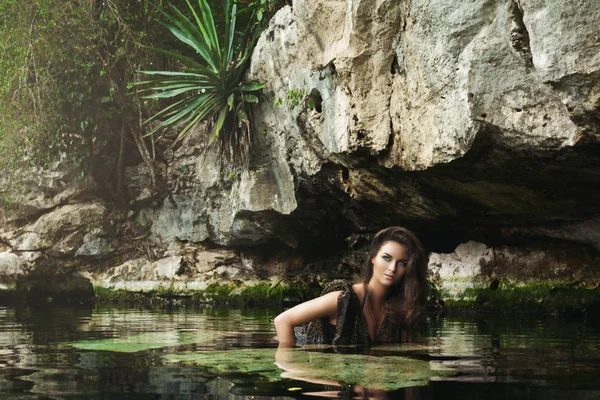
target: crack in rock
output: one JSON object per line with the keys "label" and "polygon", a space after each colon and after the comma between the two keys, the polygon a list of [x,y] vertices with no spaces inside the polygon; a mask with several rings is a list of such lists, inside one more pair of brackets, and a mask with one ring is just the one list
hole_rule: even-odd
{"label": "crack in rock", "polygon": [[531,50],[529,34],[523,20],[523,11],[519,0],[513,0],[510,10],[511,17],[510,32],[510,41],[512,46],[525,62],[527,67],[533,67],[533,59]]}

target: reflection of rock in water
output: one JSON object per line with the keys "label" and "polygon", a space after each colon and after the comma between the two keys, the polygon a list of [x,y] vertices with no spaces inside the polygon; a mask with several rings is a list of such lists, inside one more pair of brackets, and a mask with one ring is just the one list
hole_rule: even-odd
{"label": "reflection of rock in water", "polygon": [[44,305],[33,305],[17,307],[15,311],[15,320],[24,322],[31,334],[33,344],[38,344],[42,345],[51,342],[57,342],[70,340],[73,334],[78,331],[83,321],[87,320],[92,316],[93,310],[93,305],[79,305],[75,307],[59,307],[55,305],[46,304]]}
{"label": "reflection of rock in water", "polygon": [[4,393],[25,393],[29,391],[33,388],[34,384],[31,382],[20,379],[21,376],[27,375],[31,373],[31,370],[27,370],[16,368],[6,368],[3,364],[2,369],[2,375],[0,378],[0,387]]}
{"label": "reflection of rock in water", "polygon": [[33,386],[28,390],[32,393],[44,394],[46,396],[65,396],[81,394],[93,394],[97,391],[91,389],[89,386],[83,390],[82,384],[85,380],[81,374],[81,371],[73,368],[57,369],[48,368],[43,370],[37,371],[19,378],[21,380],[33,383]]}
{"label": "reflection of rock in water", "polygon": [[549,347],[540,352],[540,348],[503,348],[498,352],[480,357],[467,357],[443,363],[459,372],[456,376],[441,378],[445,381],[492,383],[505,383],[531,385],[541,387],[554,387],[559,388],[565,385],[573,389],[597,390],[598,366],[599,358],[597,352],[586,350],[574,350],[570,348]]}
{"label": "reflection of rock in water", "polygon": [[151,367],[148,373],[147,387],[138,386],[137,390],[141,393],[159,393],[166,395],[188,396],[200,393],[213,396],[216,398],[227,398],[230,391],[234,384],[228,380],[220,377],[218,378],[213,374],[199,368],[187,367]]}
{"label": "reflection of rock in water", "polygon": [[[596,338],[598,332],[587,324],[566,323],[564,319],[519,319],[504,316],[492,318],[488,317],[474,320],[463,318],[449,318],[432,322],[429,334],[433,336],[429,350],[430,356],[457,372],[455,376],[443,377],[436,380],[459,382],[472,384],[501,383],[519,384],[540,387],[580,389],[584,390],[597,389],[598,363],[600,355]],[[552,397],[546,390],[545,395],[535,396],[541,398]],[[453,397],[445,392],[444,397]],[[578,398],[568,394],[567,398]],[[595,339],[582,340],[591,337]]]}

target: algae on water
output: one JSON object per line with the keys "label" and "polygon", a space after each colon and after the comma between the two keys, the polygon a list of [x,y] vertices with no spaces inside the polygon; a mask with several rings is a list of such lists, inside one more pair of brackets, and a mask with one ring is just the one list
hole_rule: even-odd
{"label": "algae on water", "polygon": [[393,390],[406,387],[425,385],[433,378],[452,375],[454,371],[432,362],[394,355],[377,357],[363,354],[345,354],[317,351],[308,351],[300,349],[286,350],[283,357],[274,349],[245,349],[241,350],[209,351],[168,355],[163,358],[171,362],[214,368],[221,373],[250,373],[257,374],[270,381],[278,381],[288,378],[300,380],[323,379],[346,384],[361,385],[370,389]]}
{"label": "algae on water", "polygon": [[275,359],[276,349],[271,348],[267,349],[254,349],[232,350],[190,352],[165,355],[163,358],[170,362],[214,368],[223,373],[255,373],[260,375],[270,381],[277,381],[281,380],[281,371],[275,364]]}
{"label": "algae on water", "polygon": [[[413,386],[425,385],[433,378],[454,375],[453,371],[438,364],[397,355],[398,351],[407,351],[407,347],[394,347],[375,349],[382,355],[350,354],[342,354],[334,352],[335,348],[321,348],[310,347],[280,350],[272,348],[262,349],[235,349],[229,350],[188,352],[163,356],[167,361],[191,365],[214,368],[221,373],[238,373],[255,374],[269,381],[275,382],[288,378],[307,381],[316,379],[362,386],[373,389],[390,390]],[[167,332],[150,332],[115,338],[77,341],[69,344],[75,348],[87,350],[131,353],[146,350],[190,344],[211,345],[226,336],[228,332],[208,331],[171,331]],[[412,346],[412,350],[423,348]]]}
{"label": "algae on water", "polygon": [[85,340],[68,343],[73,347],[80,349],[87,350],[106,351],[132,353],[145,350],[189,344],[206,344],[213,343],[223,335],[217,332],[203,331],[170,331],[166,332],[150,332],[121,337],[95,340]]}

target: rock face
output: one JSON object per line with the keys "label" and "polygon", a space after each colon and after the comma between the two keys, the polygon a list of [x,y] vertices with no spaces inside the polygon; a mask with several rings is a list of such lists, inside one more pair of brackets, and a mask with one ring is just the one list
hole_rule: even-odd
{"label": "rock face", "polygon": [[[316,197],[328,216],[318,228],[337,234],[330,226],[332,221],[345,232],[373,231],[386,225],[404,224],[437,241],[449,230],[458,237],[447,242],[454,247],[464,239],[505,240],[510,237],[504,226],[518,223],[521,231],[563,230],[567,226],[592,223],[598,214],[599,157],[598,152],[599,66],[596,30],[580,23],[600,16],[591,2],[555,2],[479,1],[457,4],[448,1],[367,3],[359,0],[343,2],[299,0],[277,12],[255,49],[248,78],[266,82],[265,97],[256,115],[261,154],[270,154],[270,168],[290,169],[296,183],[296,208],[290,215],[302,225]],[[590,244],[590,238],[564,233],[564,239]]]}
{"label": "rock face", "polygon": [[489,288],[502,282],[515,283],[548,282],[555,284],[561,284],[577,285],[600,281],[600,272],[597,255],[592,251],[584,246],[570,244],[566,245],[527,247],[501,246],[495,247],[489,247],[481,243],[470,241],[458,246],[453,253],[446,254],[434,253],[430,254],[429,271],[431,280],[438,285],[446,297],[458,297],[463,295],[468,288]]}
{"label": "rock face", "polygon": [[437,283],[442,291],[448,295],[457,296],[463,293],[466,289],[476,287],[484,287],[488,286],[490,282],[490,278],[483,273],[482,269],[491,263],[494,257],[494,251],[483,244],[471,241],[458,246],[452,254],[440,254],[434,253],[430,254],[429,265],[429,273],[433,281]]}
{"label": "rock face", "polygon": [[28,298],[36,299],[57,297],[57,293],[64,292],[67,299],[71,295],[75,299],[89,299],[94,295],[89,279],[82,278],[73,267],[74,262],[85,264],[84,260],[97,260],[109,257],[113,254],[117,244],[114,237],[115,226],[111,223],[107,207],[101,201],[92,201],[59,206],[44,214],[34,222],[9,231],[0,233],[0,264],[0,290],[15,290],[25,292]]}
{"label": "rock face", "polygon": [[95,188],[93,181],[84,178],[81,167],[64,159],[52,163],[46,168],[40,168],[24,169],[11,172],[4,171],[0,176],[0,198],[4,207],[0,207],[0,220],[4,220],[5,224],[42,214],[48,210],[71,199],[89,192]]}
{"label": "rock face", "polygon": [[85,277],[77,273],[71,274],[51,274],[46,273],[36,277],[29,277],[19,280],[17,287],[17,292],[22,296],[24,296],[29,303],[38,304],[50,303],[69,304],[76,304],[93,303],[94,299],[94,290],[91,281]]}
{"label": "rock face", "polygon": [[[516,1],[492,2],[482,0],[457,5],[452,2],[382,2],[374,7],[370,2],[295,1],[293,8],[284,8],[276,16],[255,50],[250,77],[267,83],[267,91],[271,96],[284,98],[287,90],[302,89],[308,94],[318,93],[321,99],[318,112],[308,118],[322,143],[330,153],[350,153],[364,146],[372,154],[383,153],[382,163],[388,166],[398,165],[405,170],[420,170],[458,159],[467,153],[478,135],[487,131],[496,140],[516,150],[555,151],[588,140],[597,141],[597,124],[578,124],[578,119],[589,119],[595,115],[597,103],[597,76],[599,63],[596,31],[581,23],[598,17],[598,10],[590,1],[585,4],[574,1],[552,3],[537,1],[522,4]],[[263,112],[270,133],[296,131],[295,113]],[[579,112],[588,113],[576,118]]]}
{"label": "rock face", "polygon": [[[445,1],[424,2],[300,1],[278,12],[255,49],[249,77],[266,83],[265,100],[261,103],[257,121],[263,150],[291,167],[298,187],[295,193],[298,207],[290,216],[300,219],[312,214],[316,197],[324,219],[299,225],[310,232],[312,223],[335,237],[342,232],[368,232],[396,223],[415,229],[432,250],[450,249],[473,238],[491,245],[478,245],[488,266],[504,264],[510,278],[577,279],[578,271],[600,268],[596,227],[599,210],[600,159],[599,155],[600,65],[597,30],[581,22],[600,18],[600,11],[590,2],[560,2],[478,1],[458,4]],[[432,256],[431,268],[442,277],[472,282],[489,275],[482,274],[479,260]],[[547,249],[557,244],[576,253],[569,262],[566,249],[560,255]],[[544,261],[554,266],[551,275],[542,269]],[[292,101],[301,93],[303,102]]]}
{"label": "rock face", "polygon": [[166,290],[184,291],[189,290],[202,290],[207,288],[209,282],[213,283],[221,278],[225,282],[234,279],[250,279],[254,277],[254,271],[250,270],[245,271],[239,254],[231,250],[212,250],[199,246],[191,246],[172,246],[169,252],[161,259],[154,261],[143,258],[128,261],[111,269],[93,275],[92,280],[96,286],[114,289],[121,289],[133,291]]}
{"label": "rock face", "polygon": [[121,289],[131,291],[172,291],[176,293],[187,293],[197,290],[204,290],[210,285],[244,284],[249,287],[260,282],[268,281],[272,278],[285,276],[294,278],[294,273],[304,269],[304,259],[288,251],[271,251],[267,256],[265,252],[250,249],[241,251],[228,248],[195,244],[182,244],[172,243],[160,259],[152,261],[145,257],[127,261],[119,265],[90,273],[88,277],[95,286],[111,289]]}
{"label": "rock face", "polygon": [[24,252],[43,251],[50,255],[60,257],[77,255],[102,256],[112,250],[111,240],[108,236],[110,231],[107,208],[100,202],[92,203],[68,204],[57,208],[42,216],[34,223],[2,235],[2,239],[9,244],[13,251]]}
{"label": "rock face", "polygon": [[287,215],[296,208],[293,178],[286,166],[273,165],[257,166],[251,171],[241,170],[234,165],[229,165],[213,151],[205,151],[205,139],[202,125],[188,136],[183,146],[175,152],[174,159],[167,176],[170,193],[158,207],[148,207],[141,210],[136,222],[150,231],[154,240],[168,243],[173,240],[199,242],[209,238],[215,243],[228,245],[243,244],[254,244],[271,240],[277,236],[276,230],[269,229],[272,224],[268,218],[264,221],[256,221],[255,214]]}
{"label": "rock face", "polygon": [[[155,168],[167,190],[161,196],[149,189],[149,177],[141,166],[128,166],[126,184],[130,197],[128,221],[118,220],[118,228],[107,223],[109,207],[93,199],[71,201],[87,190],[58,164],[55,172],[44,172],[52,182],[35,188],[25,178],[21,192],[26,212],[18,217],[4,215],[10,224],[0,230],[0,269],[21,275],[50,259],[102,260],[113,268],[94,268],[89,277],[102,286],[136,288],[201,286],[216,281],[256,280],[289,273],[285,260],[295,267],[327,260],[322,271],[355,272],[360,257],[344,254],[351,240],[391,225],[403,225],[415,231],[431,251],[431,275],[448,292],[501,279],[598,280],[599,261],[600,147],[600,59],[596,21],[600,20],[600,10],[593,1],[477,0],[468,2],[432,1],[297,0],[277,12],[255,47],[247,78],[265,83],[261,99],[253,113],[255,138],[248,168],[232,165],[205,144],[205,127],[198,125],[172,153],[167,153]],[[275,263],[273,253],[285,254]]]}
{"label": "rock face", "polygon": [[[457,4],[441,1],[428,6],[413,3],[404,10],[403,29],[395,48],[397,59],[397,72],[393,78],[392,110],[393,126],[397,126],[388,162],[409,169],[422,169],[457,159],[468,152],[477,136],[488,130],[497,141],[520,151],[528,148],[537,151],[557,150],[574,145],[585,136],[572,120],[567,104],[572,100],[557,86],[561,78],[597,69],[599,58],[588,50],[595,41],[589,36],[576,44],[577,50],[569,50],[562,45],[563,38],[558,28],[549,33],[545,27],[561,25],[576,35],[582,19],[597,11],[583,7],[577,2],[558,3],[505,1],[501,2],[482,1]],[[556,64],[548,62],[548,58],[560,58],[568,51],[571,62]],[[558,9],[567,10],[568,17],[561,18]]]}

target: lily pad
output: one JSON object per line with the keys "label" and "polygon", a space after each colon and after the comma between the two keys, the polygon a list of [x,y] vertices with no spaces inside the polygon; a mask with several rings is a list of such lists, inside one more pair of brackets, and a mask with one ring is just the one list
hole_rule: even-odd
{"label": "lily pad", "polygon": [[399,356],[382,356],[378,357],[361,354],[342,354],[329,352],[309,351],[298,349],[288,349],[279,352],[275,349],[245,349],[243,350],[208,351],[168,355],[163,358],[171,362],[215,368],[220,373],[254,373],[272,382],[290,378],[307,381],[319,381],[328,380],[345,384],[360,385],[371,389],[394,390],[405,387],[428,385],[429,380],[439,377],[454,375],[454,371],[435,363]]}
{"label": "lily pad", "polygon": [[69,345],[78,349],[88,350],[105,351],[132,353],[152,349],[190,344],[213,343],[223,335],[216,332],[204,331],[187,331],[183,332],[175,331],[167,332],[150,332],[121,337],[95,340],[85,340],[68,343]]}

